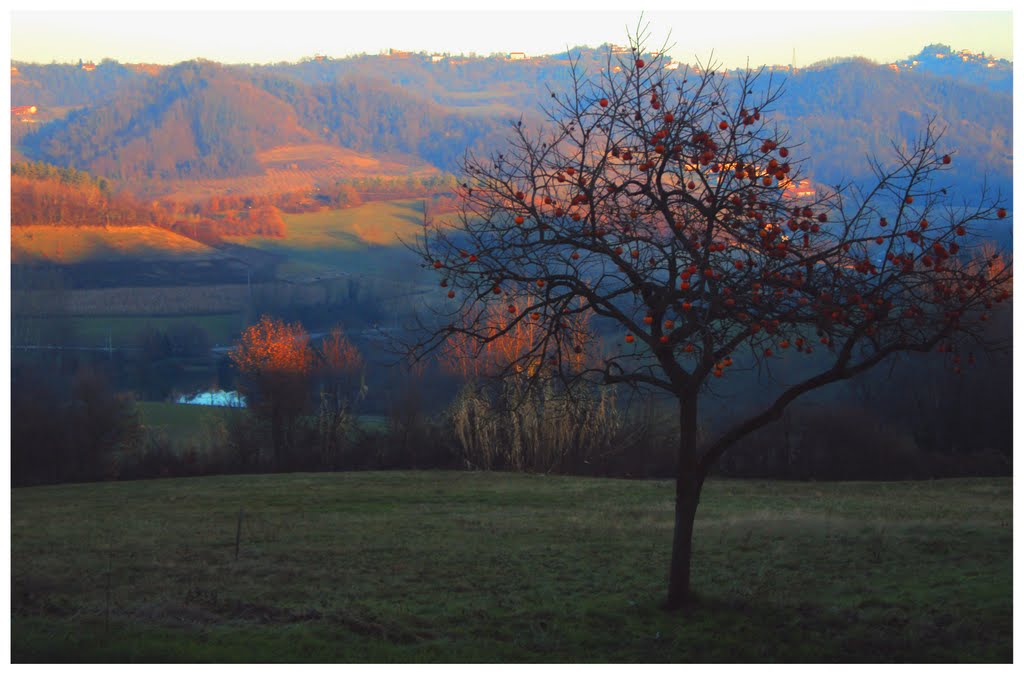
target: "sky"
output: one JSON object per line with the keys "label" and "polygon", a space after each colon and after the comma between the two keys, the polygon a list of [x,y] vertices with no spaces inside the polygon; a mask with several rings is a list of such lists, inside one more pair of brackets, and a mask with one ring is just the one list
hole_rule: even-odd
{"label": "sky", "polygon": [[[113,2],[88,4],[105,11],[80,11],[81,5],[44,0],[18,8],[17,2],[11,17],[11,60],[42,63],[92,61],[110,58],[126,63],[174,63],[199,57],[226,63],[264,63],[299,60],[320,53],[333,57],[362,53],[375,54],[390,48],[419,52],[486,55],[514,51],[535,55],[564,51],[567,46],[625,43],[627,26],[636,26],[641,13],[612,10],[612,2],[582,4],[517,2],[515,11],[480,11],[483,2],[432,2],[430,12],[386,0],[373,4],[386,10],[337,11],[341,5],[319,5],[301,0],[287,5],[301,10],[282,12],[280,3],[210,1],[199,3],[187,0],[150,11],[128,11],[137,5]],[[946,11],[913,12],[903,3],[868,4],[869,11],[821,11],[821,3],[786,2],[787,11],[765,12],[746,0],[729,3],[730,12],[684,12],[658,8],[658,1],[643,16],[650,27],[652,48],[667,42],[672,58],[686,62],[713,60],[728,68],[767,64],[807,64],[833,57],[862,56],[878,62],[889,62],[915,54],[928,43],[945,43],[956,49],[969,49],[1013,60],[1012,12],[1005,8],[994,11],[965,11],[962,3],[930,2],[928,6]],[[665,7],[679,7],[682,2],[660,3]]]}

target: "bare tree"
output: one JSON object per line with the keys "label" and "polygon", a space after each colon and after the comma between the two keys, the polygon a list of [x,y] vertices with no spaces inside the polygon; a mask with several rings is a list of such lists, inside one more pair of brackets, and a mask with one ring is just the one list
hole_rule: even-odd
{"label": "bare tree", "polygon": [[[870,186],[847,185],[807,190],[791,137],[772,122],[773,107],[783,93],[779,82],[763,70],[721,74],[712,67],[672,70],[662,52],[647,53],[644,30],[631,35],[632,54],[607,58],[607,66],[591,76],[572,63],[572,91],[551,94],[547,128],[530,132],[521,121],[512,125],[507,149],[486,158],[466,157],[460,221],[456,227],[427,226],[415,249],[442,278],[437,313],[411,350],[420,357],[469,340],[480,349],[510,334],[531,336],[512,357],[506,371],[542,377],[581,378],[662,390],[677,399],[680,423],[674,533],[667,606],[676,609],[689,599],[692,531],[700,493],[707,473],[733,443],[782,415],[787,405],[803,394],[870,369],[897,352],[957,349],[958,340],[976,337],[990,307],[1009,298],[1010,266],[977,253],[981,224],[1007,215],[990,193],[977,194],[970,204],[954,205],[941,181],[953,158],[940,150],[941,134],[929,126],[912,145],[895,146],[891,164],[871,159],[877,180]],[[741,365],[771,374],[777,386],[768,390],[759,411],[697,447],[699,401]],[[571,357],[579,349],[576,317],[588,315],[614,328],[617,345],[579,368]]]}

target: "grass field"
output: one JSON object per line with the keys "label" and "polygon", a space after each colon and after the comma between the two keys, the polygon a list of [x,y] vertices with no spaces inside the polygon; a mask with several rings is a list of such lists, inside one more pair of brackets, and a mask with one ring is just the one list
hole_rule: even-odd
{"label": "grass field", "polygon": [[[214,417],[238,414],[240,410],[227,407],[182,404],[167,402],[141,402],[137,403],[143,425],[163,430],[171,441],[179,441],[198,440],[203,431],[204,420]],[[389,424],[388,418],[380,415],[363,415],[358,417],[359,424],[364,430],[372,432],[381,432],[386,430]]]}
{"label": "grass field", "polygon": [[11,229],[11,263],[30,263],[47,262],[61,264],[71,264],[83,262],[158,259],[210,259],[220,257],[217,251],[201,243],[169,231],[152,226],[102,227],[41,226],[24,226]]}
{"label": "grass field", "polygon": [[278,268],[279,276],[305,278],[340,274],[353,275],[370,275],[399,280],[416,272],[414,259],[400,241],[412,242],[422,231],[422,200],[396,200],[370,203],[359,207],[284,216],[288,234],[283,238],[237,238],[229,241],[286,256],[287,260]]}
{"label": "grass field", "polygon": [[[490,473],[396,472],[236,476],[14,489],[11,497],[12,660],[17,661],[586,661],[1008,661],[1012,659],[1012,484],[1008,478],[909,483],[794,483],[710,481],[696,523],[694,581],[701,599],[690,611],[671,615],[661,610],[672,523],[672,483]],[[237,560],[234,545],[239,509],[245,509]]]}
{"label": "grass field", "polygon": [[83,346],[105,346],[109,337],[114,347],[136,345],[140,335],[149,329],[164,331],[185,323],[194,323],[204,330],[212,344],[230,344],[244,326],[244,321],[238,312],[225,314],[207,314],[168,316],[105,316],[71,317],[69,321],[77,344]]}
{"label": "grass field", "polygon": [[165,402],[140,402],[136,403],[140,414],[141,422],[144,426],[164,432],[169,440],[179,442],[198,440],[204,429],[204,422],[208,419],[213,419],[242,413],[239,409],[217,406],[190,405]]}

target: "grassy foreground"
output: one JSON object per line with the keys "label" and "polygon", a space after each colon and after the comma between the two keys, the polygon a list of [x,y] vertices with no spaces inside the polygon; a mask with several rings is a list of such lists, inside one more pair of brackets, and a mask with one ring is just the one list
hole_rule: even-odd
{"label": "grassy foreground", "polygon": [[[672,521],[671,483],[489,473],[389,472],[215,477],[14,489],[11,497],[12,659],[16,661],[613,661],[1008,661],[1012,659],[1012,480],[980,479],[909,483],[793,483],[713,481],[706,486],[696,525],[694,575],[700,602],[688,612],[669,615],[658,608],[665,590]],[[245,510],[237,561],[234,542],[240,507]]]}

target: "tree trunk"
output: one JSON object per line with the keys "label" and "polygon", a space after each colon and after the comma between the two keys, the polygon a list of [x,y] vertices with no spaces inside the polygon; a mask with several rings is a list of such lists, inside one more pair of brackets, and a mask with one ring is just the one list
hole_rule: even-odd
{"label": "tree trunk", "polygon": [[697,407],[695,394],[680,398],[680,439],[676,486],[675,519],[668,594],[666,609],[679,609],[691,600],[690,579],[693,525],[703,480],[698,471],[696,433]]}

